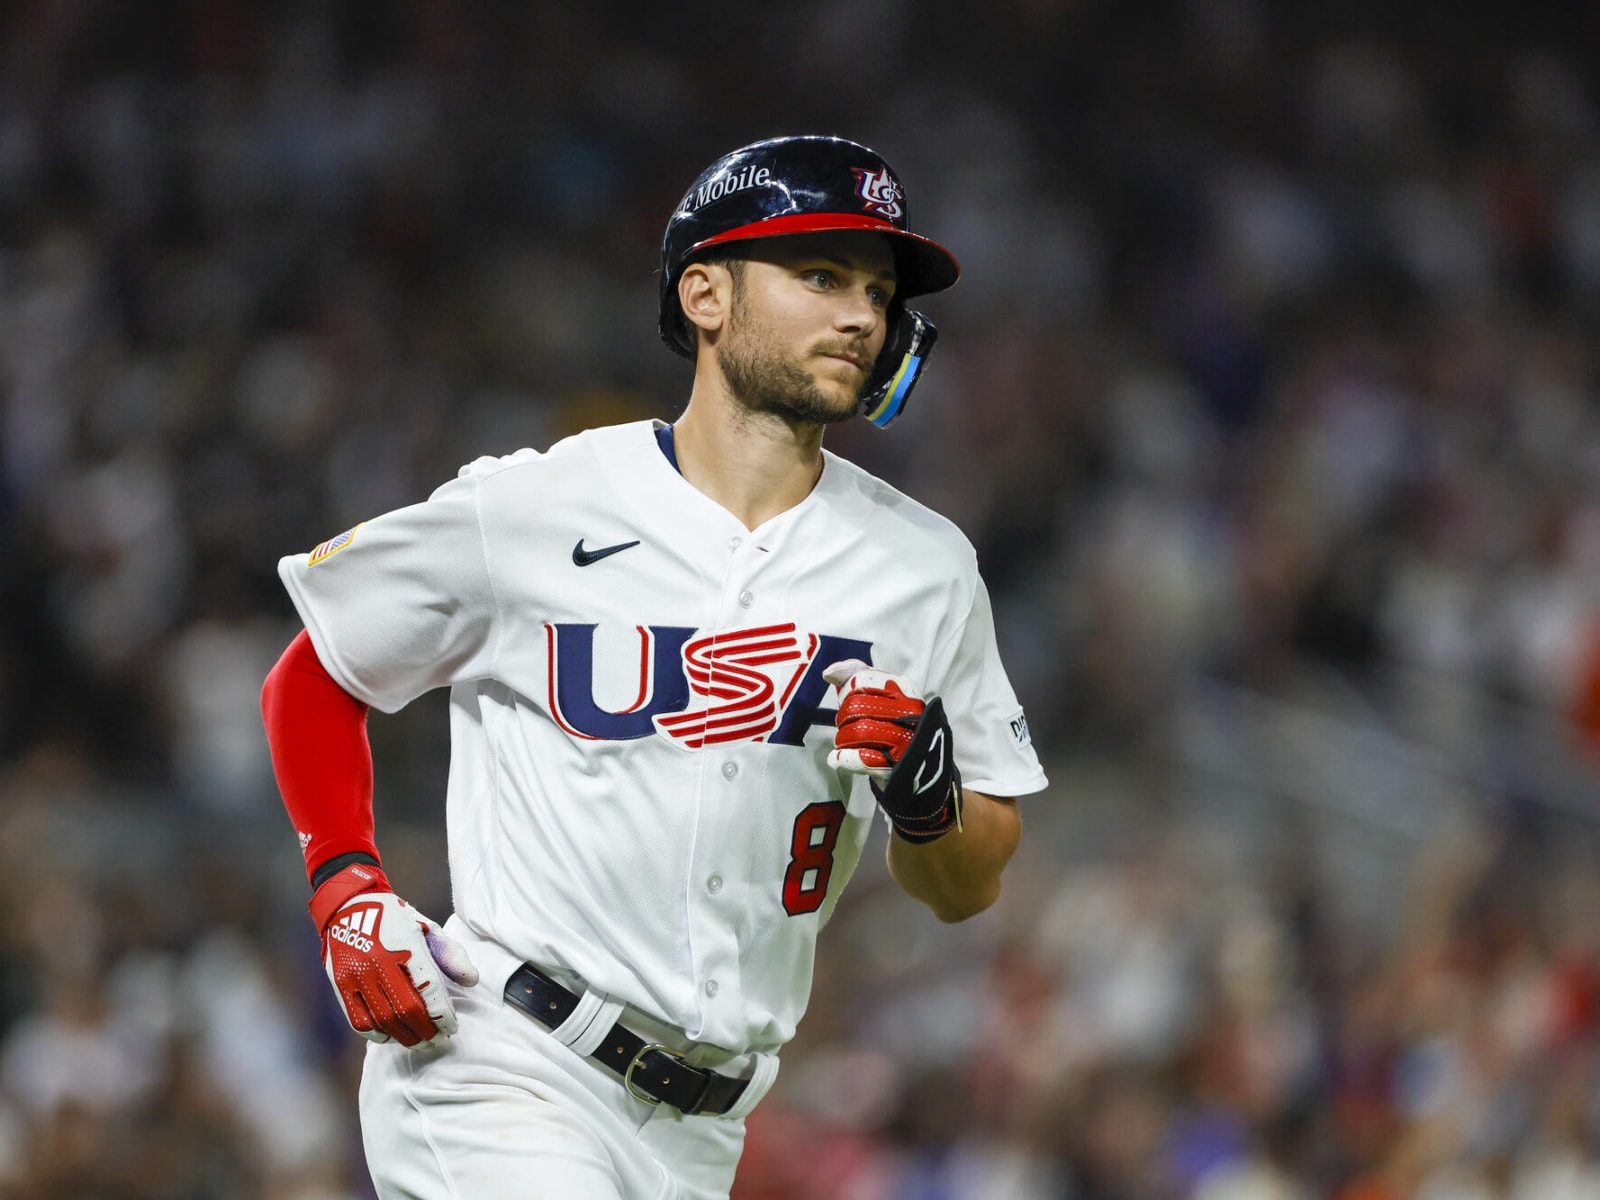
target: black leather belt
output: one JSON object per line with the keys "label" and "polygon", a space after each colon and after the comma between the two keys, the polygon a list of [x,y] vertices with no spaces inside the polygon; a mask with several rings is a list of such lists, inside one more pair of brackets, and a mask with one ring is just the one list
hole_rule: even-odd
{"label": "black leather belt", "polygon": [[[688,1065],[680,1052],[663,1045],[647,1042],[618,1023],[609,1032],[591,1056],[619,1075],[632,1096],[649,1104],[665,1103],[687,1115],[720,1115],[732,1108],[749,1083],[709,1070]],[[529,963],[521,965],[507,981],[505,1000],[554,1030],[578,1008],[580,998]]]}

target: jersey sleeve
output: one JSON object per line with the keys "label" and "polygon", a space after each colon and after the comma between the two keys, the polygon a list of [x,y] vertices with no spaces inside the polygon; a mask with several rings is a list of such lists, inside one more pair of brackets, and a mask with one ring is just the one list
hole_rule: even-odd
{"label": "jersey sleeve", "polygon": [[490,675],[495,646],[496,607],[478,506],[478,481],[466,473],[441,487],[427,501],[369,520],[306,553],[288,556],[279,561],[279,574],[326,669],[346,691],[380,711],[393,712],[430,689]]}
{"label": "jersey sleeve", "polygon": [[993,796],[1011,797],[1038,792],[1048,785],[1033,745],[1022,706],[1018,702],[999,656],[989,596],[981,579],[977,579],[970,610],[938,662],[930,691],[943,697],[952,732],[956,758],[964,787]]}

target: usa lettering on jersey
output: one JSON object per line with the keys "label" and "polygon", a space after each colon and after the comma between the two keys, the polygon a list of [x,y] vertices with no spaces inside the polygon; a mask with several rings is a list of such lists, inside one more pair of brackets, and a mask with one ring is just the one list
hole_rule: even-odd
{"label": "usa lettering on jersey", "polygon": [[871,663],[871,642],[800,631],[793,622],[697,634],[694,628],[636,625],[640,645],[638,693],[631,705],[615,711],[604,708],[594,699],[594,624],[547,624],[549,710],[562,729],[577,737],[594,740],[629,740],[658,734],[688,749],[740,741],[764,741],[770,744],[803,745],[806,732],[816,724],[832,726],[836,710],[821,707],[831,685],[821,675],[827,665],[850,657]]}

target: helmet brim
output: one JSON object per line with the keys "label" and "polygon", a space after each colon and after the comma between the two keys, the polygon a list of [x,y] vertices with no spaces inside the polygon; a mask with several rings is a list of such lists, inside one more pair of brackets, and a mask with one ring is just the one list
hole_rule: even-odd
{"label": "helmet brim", "polygon": [[702,257],[707,249],[735,242],[811,233],[839,231],[864,231],[881,233],[891,237],[896,261],[896,299],[902,299],[946,290],[958,282],[961,272],[960,264],[949,251],[933,240],[899,228],[887,220],[865,214],[830,212],[817,212],[779,216],[736,227],[691,246],[684,256],[685,262]]}

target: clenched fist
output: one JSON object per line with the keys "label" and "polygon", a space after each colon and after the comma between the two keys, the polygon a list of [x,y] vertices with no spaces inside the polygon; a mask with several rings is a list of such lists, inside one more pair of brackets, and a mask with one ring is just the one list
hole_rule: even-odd
{"label": "clenched fist", "polygon": [[311,900],[311,914],[321,933],[324,967],[352,1029],[373,1042],[396,1040],[408,1047],[455,1034],[457,1022],[443,978],[465,986],[476,985],[478,974],[462,946],[440,933],[438,926],[394,894],[384,873],[376,865],[356,864],[344,868],[321,885]]}
{"label": "clenched fist", "polygon": [[919,690],[907,680],[853,659],[826,667],[823,677],[841,689],[834,749],[827,758],[831,767],[868,776],[876,798],[902,839],[916,843],[930,842],[960,827],[962,798],[959,772],[954,761],[951,730],[939,697],[924,700]]}

